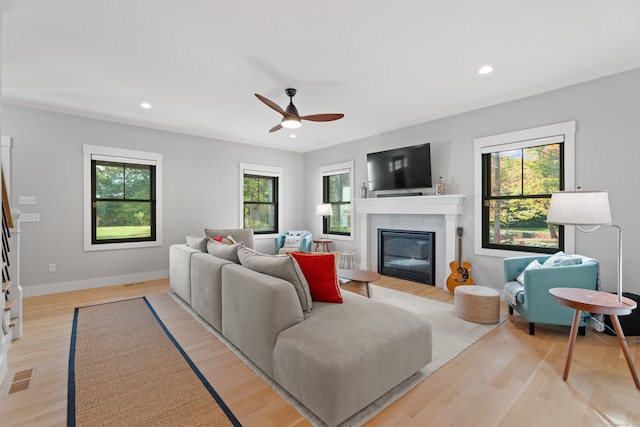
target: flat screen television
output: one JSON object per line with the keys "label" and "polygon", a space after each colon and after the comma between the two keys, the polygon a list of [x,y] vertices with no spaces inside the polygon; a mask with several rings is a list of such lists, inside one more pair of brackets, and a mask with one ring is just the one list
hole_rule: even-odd
{"label": "flat screen television", "polygon": [[432,187],[430,143],[423,144],[367,154],[368,188],[372,191],[405,189],[428,188]]}

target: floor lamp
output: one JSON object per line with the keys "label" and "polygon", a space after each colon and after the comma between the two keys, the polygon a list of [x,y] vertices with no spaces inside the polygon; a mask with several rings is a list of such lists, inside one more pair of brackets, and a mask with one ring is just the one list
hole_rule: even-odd
{"label": "floor lamp", "polygon": [[[316,215],[321,217],[322,215],[323,219],[329,217],[333,215],[332,207],[330,203],[327,203],[323,204],[318,204],[316,207]],[[324,223],[323,225],[323,232],[324,230]],[[328,229],[328,224],[327,227]]]}
{"label": "floor lamp", "polygon": [[618,301],[622,302],[622,260],[621,237],[621,229],[619,226],[612,224],[608,195],[607,191],[559,191],[552,194],[551,201],[547,218],[547,223],[561,225],[574,225],[579,231],[588,233],[594,231],[602,226],[608,226],[616,228],[618,249],[617,260],[617,287]]}
{"label": "floor lamp", "polygon": [[607,191],[565,191],[552,194],[547,220],[548,224],[573,225],[581,232],[591,232],[602,226],[611,226],[617,229],[618,257],[618,284],[617,299],[612,295],[605,292],[582,289],[562,288],[553,288],[549,290],[557,302],[565,306],[575,309],[563,378],[566,382],[568,376],[579,326],[579,318],[581,311],[585,311],[602,315],[606,314],[610,317],[636,387],[640,391],[640,377],[637,372],[617,315],[627,315],[638,306],[632,299],[622,297],[622,273],[621,228],[611,223],[611,215]]}

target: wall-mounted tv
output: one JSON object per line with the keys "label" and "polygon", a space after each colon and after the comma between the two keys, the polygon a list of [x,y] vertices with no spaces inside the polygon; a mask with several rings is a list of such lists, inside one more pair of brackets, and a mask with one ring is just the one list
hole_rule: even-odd
{"label": "wall-mounted tv", "polygon": [[367,154],[368,186],[370,191],[406,189],[427,188],[432,187],[431,166],[430,143],[400,148]]}

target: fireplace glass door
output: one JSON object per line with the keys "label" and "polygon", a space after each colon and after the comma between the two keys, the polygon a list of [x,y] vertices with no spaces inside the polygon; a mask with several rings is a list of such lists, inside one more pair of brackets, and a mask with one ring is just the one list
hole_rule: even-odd
{"label": "fireplace glass door", "polygon": [[435,233],[423,231],[395,230],[378,229],[378,272],[383,275],[394,277],[431,285],[435,285]]}

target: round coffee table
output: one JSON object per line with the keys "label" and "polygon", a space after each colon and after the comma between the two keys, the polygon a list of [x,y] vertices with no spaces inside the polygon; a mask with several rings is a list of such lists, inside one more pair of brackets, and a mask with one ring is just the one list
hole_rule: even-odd
{"label": "round coffee table", "polygon": [[370,271],[364,270],[346,269],[338,268],[338,277],[350,280],[352,282],[361,287],[364,287],[367,297],[370,298],[371,297],[370,288],[369,282],[377,281],[381,278],[380,274]]}

